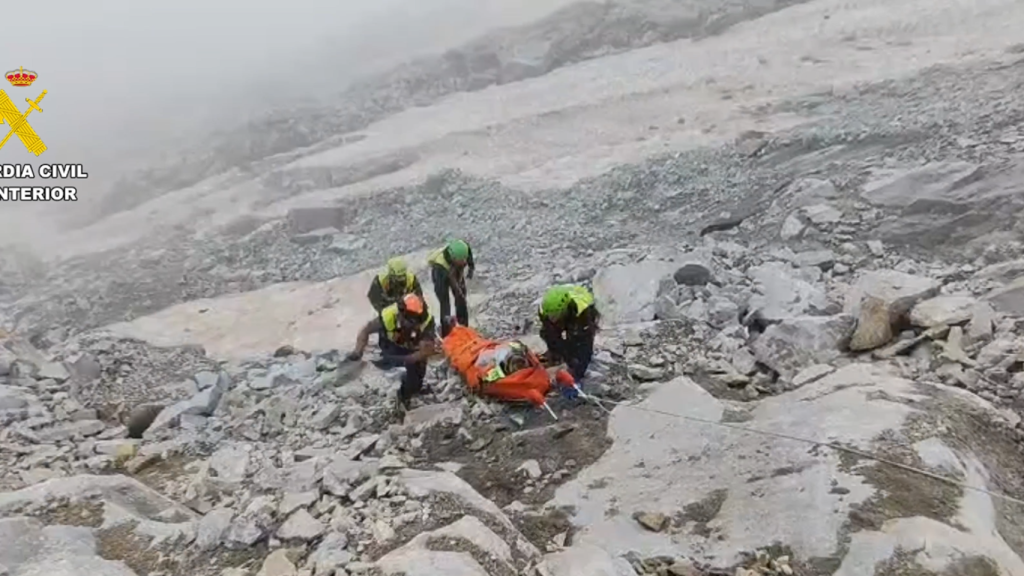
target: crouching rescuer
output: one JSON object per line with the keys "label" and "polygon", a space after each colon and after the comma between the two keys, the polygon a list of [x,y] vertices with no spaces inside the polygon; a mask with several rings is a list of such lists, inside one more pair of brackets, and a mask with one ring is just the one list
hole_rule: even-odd
{"label": "crouching rescuer", "polygon": [[359,333],[354,350],[348,354],[348,360],[355,361],[360,360],[368,344],[370,335],[374,333],[378,334],[382,360],[377,364],[384,368],[404,366],[405,370],[399,391],[399,400],[404,408],[408,409],[413,396],[421,392],[426,374],[428,358],[436,352],[437,333],[435,323],[422,297],[416,294],[407,294],[399,301],[382,309],[377,318],[367,323]]}
{"label": "crouching rescuer", "polygon": [[399,257],[395,257],[388,260],[385,269],[372,280],[367,296],[374,309],[378,314],[386,307],[397,303],[405,296],[409,294],[416,294],[422,298],[423,294],[421,286],[415,274],[409,271],[405,260]]}
{"label": "crouching rescuer", "polygon": [[539,312],[540,334],[548,348],[545,360],[552,363],[565,362],[570,373],[578,385],[582,388],[584,378],[593,356],[594,342],[599,325],[600,315],[595,305],[593,294],[585,286],[565,284],[553,286],[544,294]]}

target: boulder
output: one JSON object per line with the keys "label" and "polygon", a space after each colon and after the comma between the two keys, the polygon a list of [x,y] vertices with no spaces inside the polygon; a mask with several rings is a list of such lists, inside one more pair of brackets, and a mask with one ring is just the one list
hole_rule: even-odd
{"label": "boulder", "polygon": [[971,319],[967,326],[967,334],[971,342],[979,342],[991,339],[993,335],[994,324],[996,320],[996,312],[992,305],[988,302],[983,301],[976,303],[971,312]]}
{"label": "boulder", "polygon": [[403,547],[392,552],[380,559],[376,565],[385,576],[489,576],[488,572],[469,554],[465,552],[456,552],[434,551],[424,549]]}
{"label": "boulder", "polygon": [[605,550],[597,546],[585,544],[579,544],[558,552],[546,555],[540,567],[541,573],[550,576],[575,576],[579,575],[596,576],[634,576],[635,572],[629,562],[622,558],[614,558]]}
{"label": "boulder", "polygon": [[387,575],[400,574],[407,576],[438,576],[442,575],[485,576],[489,573],[474,560],[473,556],[463,552],[444,552],[432,551],[429,546],[432,540],[443,538],[448,540],[463,541],[481,551],[489,558],[501,564],[507,573],[515,573],[513,561],[514,553],[507,542],[474,516],[466,515],[459,520],[445,527],[418,535],[406,544],[384,556],[377,562],[377,566]]}
{"label": "boulder", "polygon": [[1024,259],[1016,259],[987,266],[974,274],[976,278],[992,280],[1002,283],[1010,283],[1020,278],[1024,277]]}
{"label": "boulder", "polygon": [[818,226],[837,223],[842,217],[842,212],[829,204],[818,204],[807,206],[801,209],[802,213],[814,224]]}
{"label": "boulder", "polygon": [[436,494],[443,494],[455,498],[471,509],[481,512],[496,522],[498,527],[504,531],[507,537],[510,533],[515,538],[505,540],[511,548],[513,554],[524,558],[533,559],[540,556],[540,551],[521,535],[515,526],[495,503],[481,495],[471,486],[453,473],[417,470],[405,468],[399,471],[398,476],[405,486],[407,494],[414,498],[423,498]]}
{"label": "boulder", "polygon": [[893,322],[887,303],[883,300],[873,297],[867,297],[860,305],[856,326],[849,343],[849,349],[854,352],[867,351],[883,346],[892,340],[894,335],[892,326]]}
{"label": "boulder", "polygon": [[295,560],[301,555],[301,550],[283,549],[279,549],[270,553],[265,559],[257,576],[298,576],[299,573],[295,564]]}
{"label": "boulder", "polygon": [[841,350],[849,340],[855,321],[852,316],[841,314],[834,316],[806,316],[790,318],[768,327],[753,344],[752,348],[758,361],[771,368],[786,380],[790,380],[804,367],[811,364],[829,363],[841,354]]}
{"label": "boulder", "polygon": [[88,353],[81,353],[74,361],[69,364],[70,371],[74,377],[83,382],[89,382],[101,376],[102,372],[102,367],[95,355]]}
{"label": "boulder", "polygon": [[222,373],[215,385],[198,392],[189,399],[181,401],[166,407],[161,410],[146,429],[146,431],[155,433],[168,428],[174,428],[180,425],[182,416],[190,415],[207,417],[212,416],[224,395],[230,387],[231,379],[226,373]]}
{"label": "boulder", "polygon": [[308,564],[314,566],[316,574],[327,574],[340,569],[353,560],[353,555],[346,550],[349,540],[345,534],[337,532],[331,532],[325,536],[309,557]]}
{"label": "boulder", "polygon": [[914,326],[930,328],[935,326],[961,324],[968,321],[972,316],[977,301],[973,296],[959,295],[941,295],[918,302],[910,312],[910,321]]}
{"label": "boulder", "polygon": [[786,241],[799,238],[807,228],[807,224],[800,216],[795,213],[791,214],[784,220],[779,233],[781,239]]}
{"label": "boulder", "polygon": [[750,298],[749,307],[752,312],[756,311],[761,318],[770,322],[817,312],[824,312],[828,306],[828,297],[818,285],[813,284],[802,277],[801,272],[784,263],[778,262],[769,262],[748,270],[746,275],[754,281],[756,294]]}
{"label": "boulder", "polygon": [[859,316],[859,304],[867,297],[873,297],[883,301],[887,307],[894,320],[906,316],[915,305],[921,301],[937,295],[942,284],[937,280],[888,269],[866,271],[860,274],[846,295],[844,311]]}
{"label": "boulder", "polygon": [[703,286],[709,283],[713,278],[711,270],[702,264],[698,263],[688,263],[679,268],[673,273],[672,277],[676,284],[690,286]]}
{"label": "boulder", "polygon": [[56,362],[47,362],[40,365],[36,377],[41,380],[46,379],[51,379],[59,383],[66,381],[70,376],[69,372],[62,363]]}
{"label": "boulder", "polygon": [[1003,287],[995,289],[985,296],[986,300],[991,303],[996,310],[1003,313],[1016,316],[1024,316],[1024,278],[1020,278]]}
{"label": "boulder", "polygon": [[143,404],[132,409],[126,422],[129,438],[141,439],[144,433],[151,425],[165,407],[163,404]]}
{"label": "boulder", "polygon": [[315,412],[311,415],[306,424],[314,430],[324,430],[330,427],[337,419],[341,412],[341,405],[334,403],[329,403],[322,406]]}
{"label": "boulder", "polygon": [[234,517],[234,512],[229,508],[219,508],[209,511],[199,522],[197,528],[197,535],[195,544],[202,550],[209,550],[215,548],[220,545],[231,524]]}
{"label": "boulder", "polygon": [[799,207],[809,206],[819,204],[824,200],[831,200],[837,198],[839,194],[835,186],[831,181],[812,178],[802,178],[797,180],[787,188],[786,195],[789,196],[793,205]]}
{"label": "boulder", "polygon": [[249,452],[244,445],[228,444],[220,447],[212,454],[208,462],[211,475],[217,482],[227,486],[240,484],[246,479],[249,469],[250,459]]}
{"label": "boulder", "polygon": [[106,426],[102,421],[96,420],[79,420],[81,421],[61,422],[51,427],[38,431],[37,435],[40,440],[44,442],[56,442],[74,438],[95,436],[104,430]]}
{"label": "boulder", "polygon": [[289,516],[288,518],[277,531],[277,536],[283,540],[297,540],[305,542],[315,539],[325,531],[326,527],[314,517],[304,508],[300,508]]}
{"label": "boulder", "polygon": [[609,325],[642,322],[654,319],[655,307],[660,280],[678,269],[678,265],[671,262],[651,259],[638,263],[608,266],[600,270],[593,280],[593,289],[595,297]]}
{"label": "boulder", "polygon": [[801,267],[812,267],[821,269],[822,271],[826,271],[832,268],[836,260],[835,254],[830,250],[817,250],[798,253],[792,262]]}

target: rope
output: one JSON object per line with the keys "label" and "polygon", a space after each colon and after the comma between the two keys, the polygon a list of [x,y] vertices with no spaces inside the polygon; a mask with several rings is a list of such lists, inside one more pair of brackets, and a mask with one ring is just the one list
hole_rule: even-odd
{"label": "rope", "polygon": [[637,406],[623,401],[616,401],[605,399],[599,399],[590,395],[584,395],[583,398],[590,400],[607,413],[612,413],[601,403],[607,403],[631,409],[719,427],[727,428],[756,435],[794,441],[816,446],[824,447],[854,455],[958,487],[962,489],[982,493],[992,497],[1024,506],[1024,500],[976,486],[971,485],[956,479],[892,460],[860,450],[832,442],[825,442],[783,433],[761,430],[735,424],[716,421],[698,417],[669,412],[662,410]]}

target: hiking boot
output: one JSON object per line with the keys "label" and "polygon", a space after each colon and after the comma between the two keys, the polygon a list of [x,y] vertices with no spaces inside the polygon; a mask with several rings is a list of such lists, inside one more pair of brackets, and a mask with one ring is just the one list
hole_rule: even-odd
{"label": "hiking boot", "polygon": [[404,397],[401,393],[401,391],[396,393],[395,400],[395,405],[396,409],[399,413],[405,415],[403,414],[411,409],[411,398]]}

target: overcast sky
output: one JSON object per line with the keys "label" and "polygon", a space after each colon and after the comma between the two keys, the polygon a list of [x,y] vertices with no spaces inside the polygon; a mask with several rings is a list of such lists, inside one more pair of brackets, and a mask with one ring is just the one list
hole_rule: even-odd
{"label": "overcast sky", "polygon": [[[168,2],[141,2],[137,0],[14,0],[5,3],[0,48],[0,72],[23,66],[39,73],[39,80],[30,88],[3,87],[24,112],[26,96],[34,99],[43,88],[49,91],[42,104],[43,114],[33,113],[29,121],[47,144],[49,161],[61,161],[140,149],[215,118],[225,122],[291,96],[322,97],[323,86],[341,87],[353,74],[403,58],[456,45],[491,28],[520,24],[543,15],[565,0],[179,0]],[[4,149],[2,161],[11,161],[13,151]],[[33,160],[21,147],[22,161]]]}
{"label": "overcast sky", "polygon": [[[44,88],[48,92],[41,104],[44,113],[32,112],[28,121],[49,148],[44,155],[36,159],[13,137],[0,152],[0,163],[81,162],[91,177],[76,182],[81,200],[74,204],[5,203],[0,211],[0,243],[50,237],[52,229],[63,229],[65,220],[88,209],[120,174],[157,156],[174,157],[180,147],[167,142],[188,143],[214,128],[230,126],[273,103],[329,99],[330,91],[338,92],[352,77],[393,65],[414,56],[440,52],[496,28],[519,25],[536,19],[574,0],[359,0],[4,0],[0,33],[0,73],[23,66],[40,74],[33,87],[17,88],[2,80],[1,87],[24,113],[26,97],[34,100]],[[28,185],[5,180],[2,185]]]}

